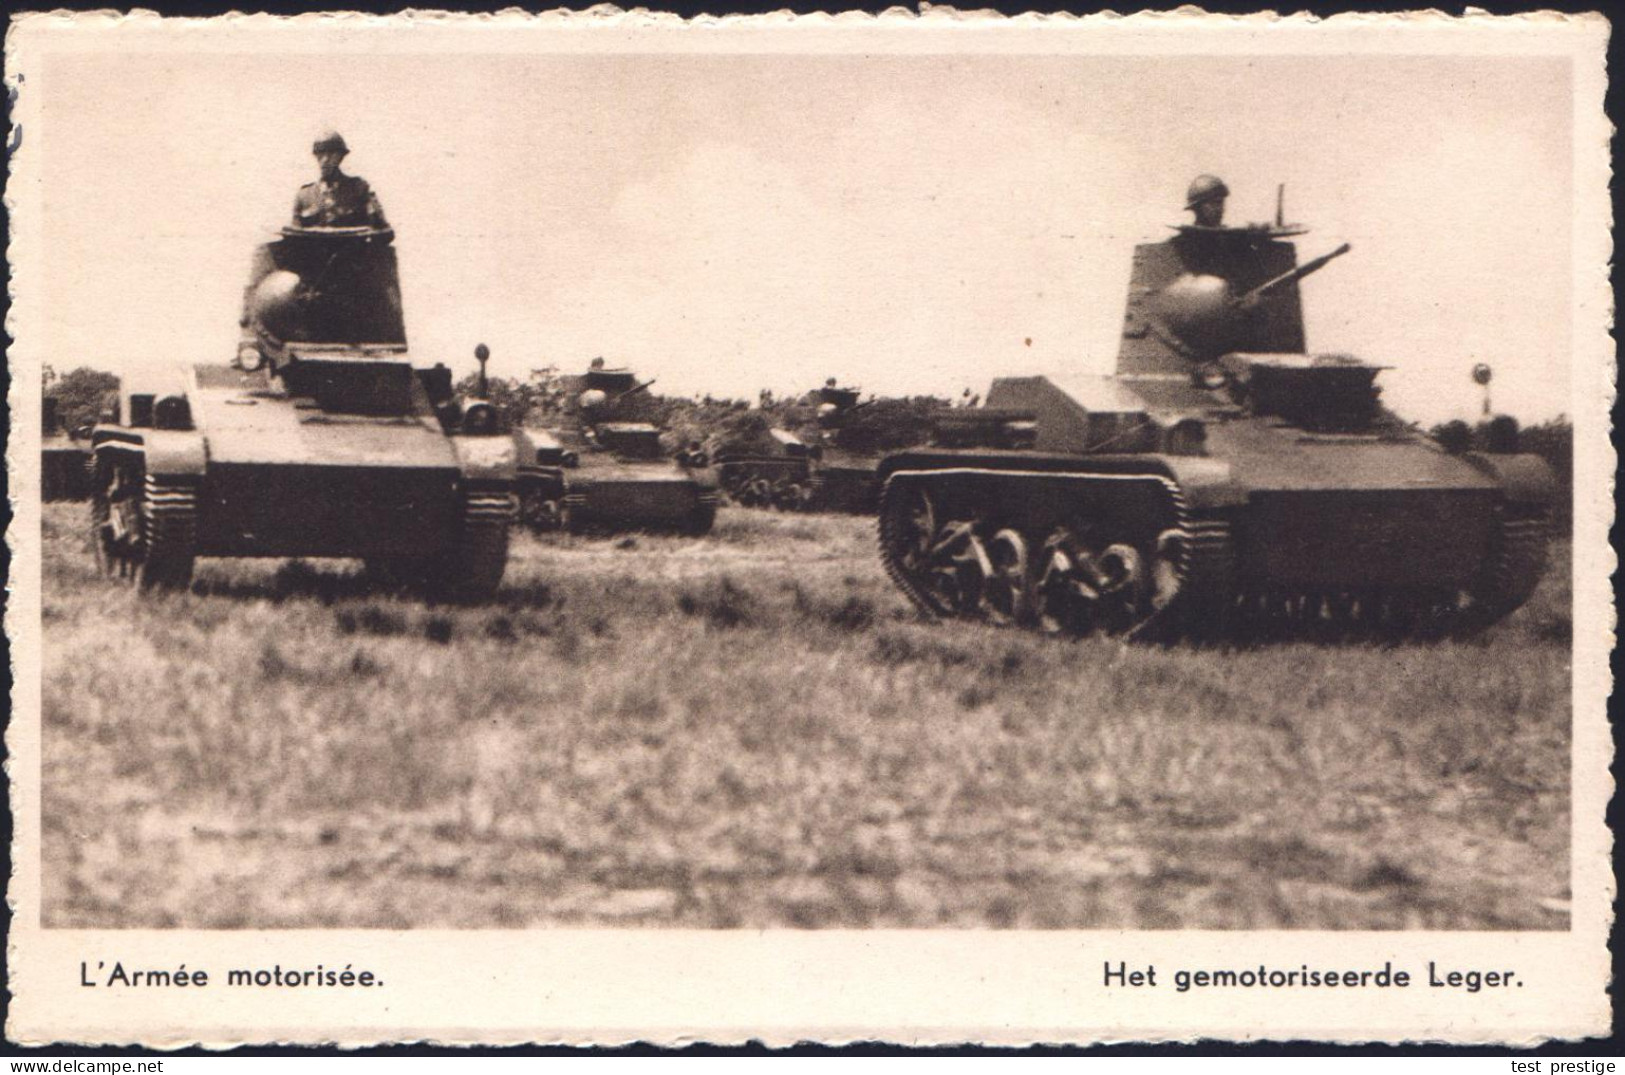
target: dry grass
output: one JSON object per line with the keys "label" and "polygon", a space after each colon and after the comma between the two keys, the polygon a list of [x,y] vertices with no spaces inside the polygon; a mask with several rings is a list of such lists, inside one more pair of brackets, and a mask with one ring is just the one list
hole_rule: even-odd
{"label": "dry grass", "polygon": [[508,927],[531,926],[1190,928],[1566,928],[1569,866],[1569,590],[1566,553],[1531,605],[1478,640],[1397,646],[1157,647],[1063,641],[916,618],[882,576],[865,519],[724,511],[711,538],[519,539],[500,601],[483,607],[441,607],[366,591],[347,565],[203,561],[193,593],[151,601],[95,574],[76,505],[45,506],[45,924],[80,927]]}

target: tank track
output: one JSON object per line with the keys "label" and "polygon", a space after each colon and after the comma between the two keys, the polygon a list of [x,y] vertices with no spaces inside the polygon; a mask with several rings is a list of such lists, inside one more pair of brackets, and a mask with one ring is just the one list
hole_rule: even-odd
{"label": "tank track", "polygon": [[718,462],[718,472],[721,488],[732,502],[744,507],[772,508],[785,511],[804,510],[810,501],[811,477],[808,464],[803,460],[756,456],[730,456]]}
{"label": "tank track", "polygon": [[[975,580],[977,563],[965,552],[957,562],[936,553],[952,540],[967,541],[965,521],[955,530],[936,517],[933,551],[923,555],[909,491],[969,473],[1010,482],[1026,478],[1155,482],[1164,490],[1171,525],[1160,533],[1154,569],[1163,572],[1156,587],[1159,598],[1147,615],[1136,609],[1137,620],[1123,633],[1132,638],[1163,638],[1175,633],[1198,638],[1318,637],[1326,639],[1424,637],[1470,632],[1506,616],[1530,598],[1545,570],[1549,525],[1545,516],[1501,516],[1480,578],[1465,592],[1453,588],[1423,589],[1341,588],[1302,590],[1249,585],[1241,577],[1231,520],[1222,514],[1193,511],[1176,481],[1152,472],[1113,475],[986,468],[947,468],[895,472],[880,495],[879,546],[884,570],[912,604],[933,617],[980,616],[999,623],[1013,617],[960,606],[959,591],[942,589],[944,566],[958,585],[953,564],[962,563]],[[977,518],[972,527],[984,546],[1008,523]],[[1028,585],[1036,590],[1039,565],[1028,560]],[[1027,534],[1029,549],[1038,547],[1034,533]]]}
{"label": "tank track", "polygon": [[1161,562],[1171,570],[1172,592],[1127,630],[1128,637],[1153,637],[1179,628],[1221,622],[1235,602],[1234,557],[1228,520],[1193,514],[1179,485],[1167,476],[1152,472],[1104,475],[1086,473],[1009,471],[997,468],[967,468],[951,471],[903,471],[888,477],[880,493],[879,540],[881,559],[888,576],[917,608],[934,617],[952,614],[924,588],[906,565],[909,525],[899,505],[912,482],[969,473],[1008,479],[1035,478],[1081,482],[1129,480],[1154,484],[1161,489],[1172,524],[1159,535]]}
{"label": "tank track", "polygon": [[1550,524],[1545,515],[1512,519],[1503,512],[1497,519],[1497,532],[1482,576],[1471,592],[1476,618],[1486,623],[1501,619],[1525,603],[1532,595],[1546,569]]}
{"label": "tank track", "polygon": [[511,529],[516,513],[514,494],[506,487],[486,488],[475,486],[464,491],[461,525],[454,545],[440,557],[432,581],[434,588],[447,596],[463,599],[480,599],[494,594],[500,585],[506,566]]}
{"label": "tank track", "polygon": [[142,589],[184,590],[190,583],[195,559],[197,508],[197,484],[195,479],[182,476],[163,476],[150,474],[145,475],[143,494],[143,520],[145,553],[138,575]]}

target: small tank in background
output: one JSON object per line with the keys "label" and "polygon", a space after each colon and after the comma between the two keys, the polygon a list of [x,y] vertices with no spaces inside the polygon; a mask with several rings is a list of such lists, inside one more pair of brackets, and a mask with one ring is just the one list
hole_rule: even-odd
{"label": "small tank in background", "polygon": [[106,572],[136,578],[143,587],[186,587],[197,557],[338,557],[363,559],[374,577],[449,596],[480,597],[494,592],[504,574],[517,473],[515,440],[502,430],[494,407],[482,400],[453,398],[449,368],[417,364],[407,349],[391,230],[359,227],[284,228],[277,239],[257,249],[240,321],[245,332],[235,362],[188,366],[175,386],[125,388],[113,421],[99,423],[93,431],[91,542]]}
{"label": "small tank in background", "polygon": [[927,442],[931,426],[930,415],[945,407],[929,400],[871,399],[860,402],[860,389],[841,386],[832,378],[805,398],[812,411],[807,425],[793,430],[775,427],[748,438],[735,438],[719,442],[717,456],[722,485],[735,502],[745,506],[866,514],[875,511],[879,489],[876,472],[880,460],[889,452]]}
{"label": "small tank in background", "polygon": [[876,511],[879,489],[877,468],[885,453],[876,436],[882,432],[863,419],[878,401],[859,402],[861,392],[857,387],[840,387],[832,377],[817,393],[821,453],[811,484],[809,504],[812,510],[866,514]]}
{"label": "small tank in background", "polygon": [[1283,221],[1237,229],[1221,225],[1223,184],[1204,176],[1191,189],[1197,220],[1166,241],[1136,247],[1115,377],[995,379],[984,407],[943,414],[934,447],[890,455],[881,466],[880,540],[884,566],[909,599],[930,613],[1021,624],[1051,631],[1147,634],[1167,628],[1221,633],[1258,627],[1396,631],[1471,629],[1507,615],[1526,601],[1543,575],[1555,477],[1540,457],[1519,451],[1516,421],[1503,417],[1487,452],[1436,442],[1391,416],[1378,402],[1377,366],[1345,354],[1307,351],[1298,282],[1349,250],[1346,244],[1299,265],[1291,238],[1307,230]]}
{"label": "small tank in background", "polygon": [[822,450],[818,444],[811,444],[790,430],[771,426],[746,442],[736,439],[718,440],[716,459],[719,484],[731,501],[741,506],[792,511],[807,509],[811,500],[813,467]]}
{"label": "small tank in background", "polygon": [[[569,378],[559,421],[544,433],[528,432],[537,442],[536,466],[551,472],[562,485],[562,500],[556,509],[544,509],[570,531],[670,530],[693,535],[707,534],[713,525],[719,500],[718,484],[705,451],[693,444],[669,454],[662,443],[660,428],[650,420],[652,409],[645,393],[654,381],[639,381],[629,369],[608,367],[598,358],[585,373]],[[543,459],[556,459],[556,467]]]}

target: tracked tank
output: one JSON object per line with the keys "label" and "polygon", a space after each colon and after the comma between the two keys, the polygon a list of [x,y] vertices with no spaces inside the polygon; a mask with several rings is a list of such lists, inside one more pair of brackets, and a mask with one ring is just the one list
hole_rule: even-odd
{"label": "tracked tank", "polygon": [[875,430],[863,422],[863,416],[877,401],[860,402],[860,389],[842,386],[831,380],[817,390],[817,414],[820,433],[820,452],[807,503],[812,510],[866,514],[875,511],[880,487],[877,469],[886,452],[876,442]]}
{"label": "tracked tank", "polygon": [[186,587],[197,557],[338,557],[363,559],[373,577],[448,596],[475,598],[493,593],[504,574],[517,473],[517,447],[488,402],[453,398],[449,368],[421,363],[407,348],[392,230],[367,227],[284,228],[279,237],[257,249],[245,295],[241,343],[232,363],[190,365],[172,385],[126,387],[114,419],[93,429],[91,541],[106,572],[136,578],[143,587]]}
{"label": "tracked tank", "polygon": [[1146,637],[1168,632],[1242,632],[1264,626],[1337,631],[1467,630],[1501,618],[1525,603],[1543,574],[1555,480],[1543,460],[1517,450],[1516,422],[1506,417],[1491,452],[1441,445],[1394,418],[1378,403],[1377,366],[1345,354],[1307,351],[1298,282],[1348,251],[1347,244],[1299,265],[1293,238],[1307,229],[1272,224],[1247,227],[1183,226],[1168,240],[1136,247],[1115,377],[1006,377],[994,381],[983,407],[943,414],[931,448],[890,455],[881,466],[880,545],[885,568],[910,600],[933,615],[971,617],[1059,632],[1103,631]]}
{"label": "tracked tank", "polygon": [[556,435],[544,428],[521,428],[514,433],[519,454],[518,477],[518,518],[521,525],[534,532],[541,533],[562,529],[565,524],[564,503],[568,488],[567,472],[580,465],[577,453],[566,448]]}
{"label": "tracked tank", "polygon": [[558,445],[559,475],[563,480],[562,525],[571,532],[672,531],[694,535],[708,533],[712,526],[721,495],[707,455],[695,444],[668,455],[662,443],[660,428],[649,419],[652,411],[645,393],[654,381],[639,381],[631,369],[606,367],[597,359],[585,373],[568,378],[561,420],[547,432],[549,443]]}
{"label": "tracked tank", "polygon": [[751,445],[732,443],[717,449],[716,462],[719,484],[731,501],[742,506],[793,511],[807,509],[812,499],[814,466],[822,451],[819,444],[811,444],[790,430],[775,427],[766,430]]}
{"label": "tracked tank", "polygon": [[58,416],[55,397],[47,395],[42,398],[41,485],[41,496],[44,501],[85,500],[89,494],[88,464],[90,457],[81,431],[68,431]]}

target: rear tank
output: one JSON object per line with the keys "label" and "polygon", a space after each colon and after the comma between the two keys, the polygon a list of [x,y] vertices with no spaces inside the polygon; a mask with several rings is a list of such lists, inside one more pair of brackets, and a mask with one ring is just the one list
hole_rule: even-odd
{"label": "rear tank", "polygon": [[81,435],[83,431],[66,430],[57,412],[55,396],[45,395],[42,400],[41,485],[41,496],[44,501],[85,500],[89,494],[88,462],[90,457]]}
{"label": "rear tank", "polygon": [[1493,452],[1451,451],[1396,419],[1378,404],[1377,367],[1345,354],[1307,352],[1298,282],[1348,250],[1347,245],[1300,265],[1291,238],[1304,230],[1276,226],[1179,228],[1173,238],[1136,247],[1115,377],[998,378],[981,408],[946,413],[931,448],[890,455],[881,466],[880,542],[884,566],[911,601],[932,614],[982,618],[1060,632],[1160,633],[1168,628],[1209,634],[1271,623],[1318,629],[1456,630],[1492,622],[1524,604],[1543,574],[1555,479],[1545,463],[1503,435]]}
{"label": "rear tank", "polygon": [[660,428],[648,420],[651,410],[645,393],[652,381],[640,382],[629,369],[609,368],[597,359],[585,373],[568,379],[561,422],[537,438],[539,465],[557,456],[563,501],[558,514],[564,527],[573,532],[593,531],[662,530],[701,535],[712,529],[720,493],[706,454],[694,444],[669,456],[662,444]]}
{"label": "rear tank", "polygon": [[137,578],[143,586],[185,587],[197,557],[360,557],[375,577],[449,595],[475,598],[495,591],[504,573],[516,481],[517,442],[499,428],[495,410],[486,401],[453,399],[449,368],[419,364],[407,349],[391,230],[364,228],[288,228],[255,254],[241,322],[244,332],[235,362],[187,367],[179,384],[124,390],[116,419],[93,430],[92,541],[105,571]]}

